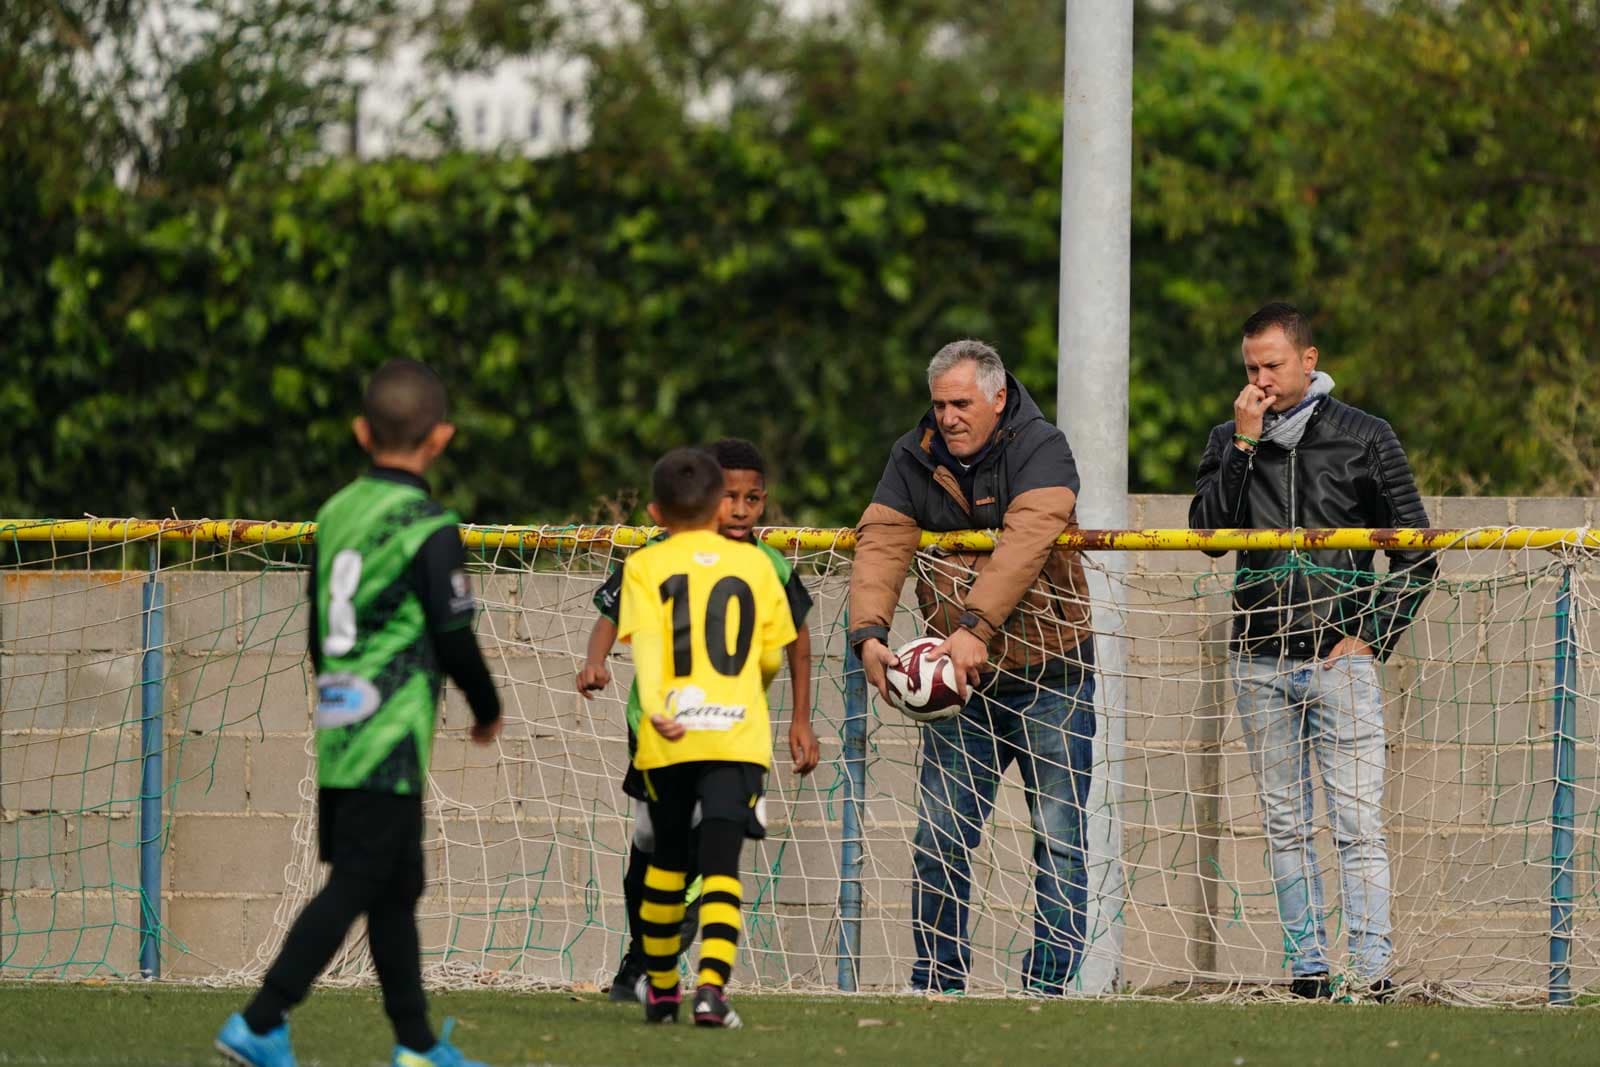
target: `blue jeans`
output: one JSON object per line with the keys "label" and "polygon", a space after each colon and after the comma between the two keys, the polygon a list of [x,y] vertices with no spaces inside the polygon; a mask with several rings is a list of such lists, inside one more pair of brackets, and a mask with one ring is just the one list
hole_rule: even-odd
{"label": "blue jeans", "polygon": [[917,957],[910,982],[914,989],[964,990],[970,967],[968,928],[972,852],[991,813],[1001,776],[1014,760],[1020,767],[1034,834],[1035,896],[1034,942],[1022,966],[1026,986],[1050,994],[1062,994],[1082,963],[1088,877],[1083,849],[1095,727],[1093,675],[1062,692],[1032,686],[989,694],[974,692],[957,717],[923,727],[918,793],[919,821],[914,840],[913,927]]}
{"label": "blue jeans", "polygon": [[1320,769],[1341,876],[1344,920],[1348,927],[1352,969],[1359,979],[1374,980],[1387,974],[1392,953],[1390,865],[1383,828],[1382,796],[1385,767],[1385,736],[1382,693],[1371,656],[1346,656],[1325,670],[1320,662],[1258,657],[1236,657],[1233,670],[1238,710],[1260,796],[1278,909],[1294,977],[1329,972],[1324,898],[1314,840],[1312,757]]}

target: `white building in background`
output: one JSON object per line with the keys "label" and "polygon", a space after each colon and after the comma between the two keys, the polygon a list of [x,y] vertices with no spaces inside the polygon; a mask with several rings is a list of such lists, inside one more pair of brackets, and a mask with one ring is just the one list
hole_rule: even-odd
{"label": "white building in background", "polygon": [[[591,134],[584,105],[587,61],[555,54],[502,62],[489,71],[466,74],[440,73],[427,68],[425,47],[413,42],[398,47],[381,62],[354,71],[358,90],[353,132],[338,148],[366,159],[396,154],[431,155],[448,142],[439,133],[453,129],[454,144],[472,151],[501,151],[535,157],[584,145]],[[783,0],[788,17],[810,19],[843,15],[853,0]],[[710,120],[727,114],[734,100],[732,88],[724,85],[690,107],[695,118]],[[593,33],[597,22],[621,14],[600,0],[569,0],[581,7]]]}
{"label": "white building in background", "polygon": [[504,151],[533,157],[583,145],[590,135],[582,103],[586,65],[582,60],[552,57],[510,60],[482,73],[446,74],[428,70],[422,45],[405,44],[386,57],[384,62],[356,71],[357,92],[353,136],[343,147],[366,159],[396,154],[431,154],[448,142],[473,151]]}

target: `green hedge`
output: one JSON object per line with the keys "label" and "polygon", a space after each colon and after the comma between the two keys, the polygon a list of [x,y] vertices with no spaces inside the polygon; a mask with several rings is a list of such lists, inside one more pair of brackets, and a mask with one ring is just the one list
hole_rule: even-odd
{"label": "green hedge", "polygon": [[[1004,92],[954,111],[917,107],[872,129],[820,110],[786,123],[753,111],[628,152],[610,144],[542,161],[459,154],[424,161],[330,162],[283,178],[241,167],[221,189],[131,193],[91,183],[67,205],[51,201],[48,175],[12,150],[0,151],[0,195],[11,210],[0,232],[0,320],[6,352],[0,404],[9,461],[0,465],[0,507],[11,513],[303,517],[360,463],[347,429],[364,375],[391,355],[429,361],[452,385],[460,433],[438,480],[445,496],[477,522],[631,515],[649,463],[665,447],[737,433],[768,452],[784,517],[832,525],[854,521],[894,440],[926,404],[922,365],[939,344],[961,335],[991,339],[1048,412],[1054,410],[1060,153],[1060,102]],[[1592,342],[1593,251],[1520,255],[1526,229],[1581,247],[1595,227],[1593,181],[1577,148],[1540,167],[1579,190],[1499,190],[1495,177],[1512,168],[1517,122],[1554,121],[1537,102],[1483,94],[1477,109],[1435,110],[1401,65],[1433,57],[1444,92],[1468,92],[1473,61],[1525,67],[1512,83],[1571,63],[1595,28],[1583,20],[1496,60],[1511,22],[1442,42],[1419,32],[1380,36],[1356,4],[1324,38],[1292,44],[1246,26],[1215,42],[1164,32],[1142,58],[1136,82],[1132,426],[1135,489],[1184,491],[1208,426],[1229,416],[1239,383],[1236,326],[1262,300],[1294,296],[1317,312],[1324,358],[1346,397],[1392,418],[1435,488],[1582,488],[1572,457],[1531,431],[1501,447],[1550,395],[1519,396],[1501,372],[1453,373],[1463,364],[1575,375],[1567,394],[1586,403],[1593,373],[1581,359]],[[1484,385],[1458,408],[1434,402],[1457,379]],[[1431,328],[1402,354],[1393,348],[1411,318]],[[1475,174],[1479,214],[1463,221],[1460,197]],[[1572,89],[1563,121],[1593,124]],[[1492,135],[1510,139],[1494,159],[1473,158]],[[1409,132],[1374,108],[1380,86]],[[1498,241],[1513,266],[1483,275]]]}

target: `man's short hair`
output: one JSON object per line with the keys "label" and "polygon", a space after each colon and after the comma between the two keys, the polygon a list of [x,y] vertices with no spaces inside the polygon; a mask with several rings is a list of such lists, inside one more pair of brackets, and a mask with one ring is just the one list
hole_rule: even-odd
{"label": "man's short hair", "polygon": [[1270,302],[1248,317],[1243,326],[1242,335],[1244,339],[1256,338],[1274,327],[1281,328],[1287,338],[1297,351],[1302,351],[1313,346],[1312,328],[1309,321],[1295,305],[1285,302]]}
{"label": "man's short hair", "polygon": [[981,340],[963,339],[946,344],[934,356],[926,369],[930,389],[935,379],[942,376],[963,362],[975,362],[977,383],[986,400],[993,401],[1005,383],[1006,370],[1000,356],[994,348]]}
{"label": "man's short hair", "polygon": [[764,480],[766,472],[763,456],[752,442],[739,438],[723,438],[710,445],[707,449],[724,471],[732,470],[753,471]]}
{"label": "man's short hair", "polygon": [[673,523],[696,523],[706,520],[716,513],[723,495],[723,469],[708,451],[699,448],[681,447],[667,452],[654,466],[651,477],[652,497],[664,520]]}
{"label": "man's short hair", "polygon": [[443,382],[433,370],[421,363],[408,359],[395,359],[387,362],[374,373],[367,386],[363,400],[363,414],[369,426],[374,449],[384,451],[412,449],[420,445],[434,427],[445,420],[447,412],[447,393]]}

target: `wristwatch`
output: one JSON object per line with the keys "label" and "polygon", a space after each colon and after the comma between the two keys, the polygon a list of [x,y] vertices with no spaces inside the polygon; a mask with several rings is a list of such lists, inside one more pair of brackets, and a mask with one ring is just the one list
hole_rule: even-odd
{"label": "wristwatch", "polygon": [[963,628],[967,629],[971,632],[976,633],[977,628],[982,624],[982,617],[975,612],[970,610],[964,610],[957,619],[958,628]]}

